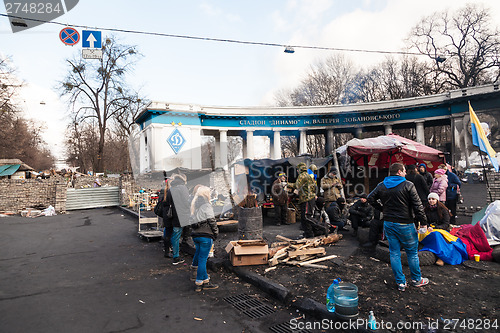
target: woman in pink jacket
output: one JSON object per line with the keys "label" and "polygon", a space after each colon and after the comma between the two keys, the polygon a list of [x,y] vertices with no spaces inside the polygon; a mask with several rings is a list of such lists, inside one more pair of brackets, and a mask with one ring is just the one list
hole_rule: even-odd
{"label": "woman in pink jacket", "polygon": [[430,189],[430,193],[434,193],[438,194],[439,198],[439,201],[444,203],[446,200],[446,190],[448,186],[448,179],[446,174],[446,171],[442,169],[437,169],[434,173],[434,178],[433,183]]}

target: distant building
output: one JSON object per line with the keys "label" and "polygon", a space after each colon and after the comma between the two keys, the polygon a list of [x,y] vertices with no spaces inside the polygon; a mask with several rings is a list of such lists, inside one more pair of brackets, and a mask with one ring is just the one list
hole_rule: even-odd
{"label": "distant building", "polygon": [[207,149],[202,149],[202,137],[211,136],[215,138],[214,166],[226,169],[228,165],[229,136],[241,136],[243,144],[242,154],[244,158],[255,159],[255,150],[262,148],[254,137],[261,136],[270,138],[270,155],[272,159],[281,159],[281,136],[292,136],[297,138],[299,154],[307,153],[307,142],[306,138],[308,134],[325,135],[325,156],[334,152],[334,133],[351,133],[356,138],[362,138],[364,132],[375,132],[388,134],[398,129],[412,129],[416,134],[415,142],[426,144],[425,127],[449,128],[450,138],[441,149],[450,154],[449,159],[452,165],[457,166],[461,160],[469,167],[469,156],[478,149],[472,145],[468,102],[470,102],[481,121],[487,122],[492,130],[489,140],[495,150],[500,146],[499,120],[500,116],[500,91],[498,83],[455,90],[440,94],[379,102],[324,106],[272,107],[222,107],[152,102],[138,116],[134,121],[139,125],[140,131],[133,142],[132,149],[137,170],[141,173],[181,168],[194,169],[202,169],[202,157],[211,154]]}
{"label": "distant building", "polygon": [[31,174],[35,169],[24,163],[19,159],[0,159],[0,179],[22,179],[31,178]]}

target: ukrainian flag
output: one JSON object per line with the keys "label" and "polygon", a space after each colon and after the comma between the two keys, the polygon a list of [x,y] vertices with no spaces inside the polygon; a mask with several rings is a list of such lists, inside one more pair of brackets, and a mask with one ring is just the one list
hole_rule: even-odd
{"label": "ukrainian flag", "polygon": [[499,164],[496,158],[496,153],[491,146],[481,125],[478,118],[469,102],[469,108],[471,123],[472,137],[473,145],[479,147],[479,149],[487,154],[496,172],[500,171],[499,170]]}

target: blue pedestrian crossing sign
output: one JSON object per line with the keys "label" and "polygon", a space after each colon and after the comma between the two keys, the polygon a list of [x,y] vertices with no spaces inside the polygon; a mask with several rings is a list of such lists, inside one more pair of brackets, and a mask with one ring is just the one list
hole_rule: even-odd
{"label": "blue pedestrian crossing sign", "polygon": [[95,48],[99,49],[103,46],[102,45],[101,31],[96,31],[82,30],[82,47],[85,48]]}
{"label": "blue pedestrian crossing sign", "polygon": [[167,140],[167,141],[174,152],[176,154],[177,154],[185,143],[186,141],[185,139],[177,128],[170,134],[170,135]]}

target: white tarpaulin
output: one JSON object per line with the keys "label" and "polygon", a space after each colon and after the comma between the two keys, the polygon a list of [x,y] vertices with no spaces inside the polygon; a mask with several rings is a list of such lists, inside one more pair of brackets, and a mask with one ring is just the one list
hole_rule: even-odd
{"label": "white tarpaulin", "polygon": [[500,200],[496,200],[489,205],[486,210],[483,218],[478,222],[483,230],[490,245],[500,244]]}

